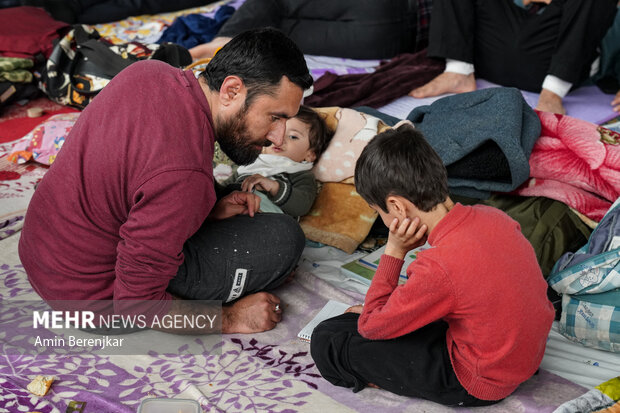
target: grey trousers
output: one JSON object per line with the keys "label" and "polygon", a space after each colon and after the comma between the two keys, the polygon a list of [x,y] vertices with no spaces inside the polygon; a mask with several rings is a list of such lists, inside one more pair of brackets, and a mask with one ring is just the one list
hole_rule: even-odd
{"label": "grey trousers", "polygon": [[244,215],[237,216],[221,221],[206,221],[198,231],[185,243],[183,251],[185,259],[174,279],[169,283],[168,292],[185,299],[233,301],[245,295],[272,289],[280,285],[295,268],[305,245],[305,237],[296,220],[285,214],[258,213],[254,218]]}

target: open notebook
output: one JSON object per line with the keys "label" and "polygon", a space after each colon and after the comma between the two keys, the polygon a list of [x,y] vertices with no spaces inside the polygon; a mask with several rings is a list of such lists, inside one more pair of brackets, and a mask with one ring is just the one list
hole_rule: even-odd
{"label": "open notebook", "polygon": [[[381,256],[385,253],[386,245],[383,246],[370,253],[355,260],[343,264],[340,269],[341,273],[349,278],[359,281],[364,284],[370,285],[371,281],[374,276],[379,264]],[[427,243],[410,251],[405,256],[403,265],[401,269],[399,280],[399,284],[404,284],[407,279],[406,271],[410,264],[416,259],[419,252],[424,250],[430,248],[430,244]]]}
{"label": "open notebook", "polygon": [[311,341],[311,336],[314,329],[319,323],[327,319],[343,314],[345,310],[352,306],[338,301],[333,300],[329,300],[325,305],[315,316],[308,324],[306,324],[298,334],[299,338],[304,341],[309,342]]}

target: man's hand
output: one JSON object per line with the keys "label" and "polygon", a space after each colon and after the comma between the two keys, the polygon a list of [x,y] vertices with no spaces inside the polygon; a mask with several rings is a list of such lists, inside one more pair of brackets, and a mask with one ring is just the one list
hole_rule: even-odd
{"label": "man's hand", "polygon": [[363,310],[363,305],[354,305],[345,310],[345,313],[354,313],[361,314]]}
{"label": "man's hand", "polygon": [[209,219],[220,220],[241,214],[246,214],[253,217],[260,207],[260,197],[252,193],[238,191],[234,191],[221,199],[217,202],[208,217]]}
{"label": "man's hand", "polygon": [[230,306],[223,306],[222,333],[257,333],[273,329],[282,317],[282,310],[280,307],[280,299],[272,294],[264,292],[254,293],[240,299]]}
{"label": "man's hand", "polygon": [[401,223],[396,217],[391,224],[390,223],[388,241],[386,247],[385,254],[403,260],[407,252],[426,243],[426,233],[428,228],[426,224],[420,225],[420,219],[417,217],[412,220],[406,217]]}
{"label": "man's hand", "polygon": [[259,174],[254,174],[244,179],[241,186],[242,191],[251,192],[256,189],[268,192],[270,195],[275,196],[279,189],[280,185],[278,181],[265,177]]}
{"label": "man's hand", "polygon": [[614,111],[616,112],[620,112],[620,91],[618,91],[615,96],[611,103],[612,106]]}

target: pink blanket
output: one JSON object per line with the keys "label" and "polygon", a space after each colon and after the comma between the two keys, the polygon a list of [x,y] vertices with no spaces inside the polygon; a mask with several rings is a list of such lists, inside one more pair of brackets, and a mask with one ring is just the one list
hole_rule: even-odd
{"label": "pink blanket", "polygon": [[530,157],[530,178],[515,193],[525,196],[543,196],[561,201],[590,218],[598,222],[620,194],[620,135],[595,124],[572,117],[543,112],[537,112],[542,124],[541,137],[537,140]]}

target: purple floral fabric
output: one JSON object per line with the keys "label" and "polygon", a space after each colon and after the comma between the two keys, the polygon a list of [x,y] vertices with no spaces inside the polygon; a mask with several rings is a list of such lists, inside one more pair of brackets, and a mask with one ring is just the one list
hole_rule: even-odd
{"label": "purple floral fabric", "polygon": [[[309,345],[297,339],[297,333],[330,298],[352,304],[360,301],[361,295],[336,289],[307,271],[300,270],[293,281],[275,292],[283,300],[284,320],[272,331],[251,335],[226,335],[221,343],[209,348],[193,336],[173,354],[153,353],[141,356],[97,356],[72,350],[65,355],[43,356],[7,355],[6,336],[18,330],[20,323],[31,321],[14,312],[0,311],[0,325],[11,327],[0,329],[0,411],[19,412],[64,412],[71,400],[86,402],[86,412],[135,412],[143,399],[155,397],[195,399],[205,412],[272,412],[323,411],[441,412],[458,411],[428,401],[400,397],[378,389],[366,389],[359,393],[333,386],[321,378],[309,354]],[[479,409],[475,412],[551,412],[559,405],[584,393],[585,389],[548,372],[543,371],[522,385],[516,392],[498,405]],[[18,235],[0,241],[0,300],[38,300],[16,255]],[[53,375],[57,378],[45,397],[34,396],[26,390],[27,384],[38,374]],[[203,354],[187,354],[189,343],[205,346]],[[208,355],[219,349],[222,355]],[[458,409],[462,413],[470,410]]]}
{"label": "purple floral fabric", "polygon": [[[140,356],[101,356],[73,350],[63,355],[34,356],[16,354],[15,349],[7,349],[9,336],[14,340],[22,323],[29,323],[28,314],[8,310],[11,306],[0,306],[0,404],[0,412],[65,412],[70,401],[86,402],[85,412],[135,412],[143,399],[156,397],[193,399],[197,401],[205,412],[354,412],[358,411],[395,412],[469,412],[469,409],[452,409],[423,400],[400,397],[378,389],[366,389],[358,393],[331,385],[320,376],[309,353],[309,345],[297,339],[297,333],[330,298],[350,304],[360,303],[364,296],[335,288],[313,274],[321,270],[321,263],[313,262],[298,271],[294,280],[275,292],[282,300],[284,312],[283,320],[274,330],[254,335],[227,335],[219,345],[210,346],[191,336],[172,354],[152,353]],[[43,167],[24,169],[8,171],[4,180],[0,180],[0,303],[12,300],[41,301],[30,285],[17,253],[19,233],[27,205],[36,183],[46,173]],[[584,388],[545,371],[541,371],[500,404],[486,408],[477,408],[475,412],[551,412],[559,405],[584,393]],[[169,25],[178,13],[154,16],[141,16],[121,22],[97,26],[98,31],[113,42],[139,41],[149,43],[156,40],[165,26]],[[308,65],[315,79],[328,70],[339,74],[370,73],[379,65],[379,61],[354,61],[344,59],[307,56]],[[28,392],[25,387],[36,375],[51,375],[56,378],[47,396],[39,397]],[[223,1],[191,11],[209,14]],[[187,353],[188,344],[203,346],[203,354]],[[2,158],[12,147],[0,145],[0,166],[5,165]],[[238,0],[230,3],[237,7],[242,1]],[[222,355],[211,355],[215,349]]]}
{"label": "purple floral fabric", "polygon": [[7,143],[5,144],[0,144],[0,240],[8,237],[16,233],[22,228],[24,219],[28,204],[34,192],[35,186],[40,180],[47,170],[47,168],[36,164],[25,164],[19,165],[7,160],[7,154],[12,151],[13,143]]}

